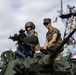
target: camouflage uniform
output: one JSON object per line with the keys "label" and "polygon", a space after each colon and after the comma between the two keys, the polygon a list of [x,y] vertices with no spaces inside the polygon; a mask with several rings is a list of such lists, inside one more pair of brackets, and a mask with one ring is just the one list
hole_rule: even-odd
{"label": "camouflage uniform", "polygon": [[52,43],[53,44],[48,44],[47,48],[49,52],[50,50],[51,52],[55,50],[56,50],[56,49],[60,44],[62,41],[61,35],[59,30],[56,28],[52,27],[52,29],[47,32],[46,37],[46,39],[49,43],[53,36],[56,36],[57,37],[56,42]]}
{"label": "camouflage uniform", "polygon": [[[46,37],[46,39],[49,43],[53,36],[56,36],[57,38],[55,42],[51,44],[48,44],[47,46],[47,50],[52,53],[53,52],[57,49],[57,47],[61,44],[62,40],[60,32],[58,29],[53,27],[52,29],[47,32]],[[55,59],[56,60],[60,60],[61,58],[61,54],[59,53],[63,51],[63,47],[62,50],[61,48]]]}
{"label": "camouflage uniform", "polygon": [[[52,53],[57,49],[60,44],[61,44],[62,40],[60,32],[57,28],[53,27],[51,23],[51,19],[50,18],[46,18],[42,21],[45,21],[43,22],[44,26],[48,29],[48,31],[46,35],[46,41],[44,45],[44,49],[47,49],[47,52]],[[60,60],[61,56],[60,52],[64,49],[63,48],[61,49],[60,50],[56,58],[58,59],[56,60]],[[54,37],[56,38],[53,38]]]}

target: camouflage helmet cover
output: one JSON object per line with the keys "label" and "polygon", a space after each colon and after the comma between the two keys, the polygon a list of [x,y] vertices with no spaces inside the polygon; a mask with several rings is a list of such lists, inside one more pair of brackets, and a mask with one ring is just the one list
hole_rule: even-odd
{"label": "camouflage helmet cover", "polygon": [[35,30],[35,26],[33,22],[28,22],[25,24],[25,28],[26,28],[31,26],[33,30],[34,28]]}
{"label": "camouflage helmet cover", "polygon": [[44,23],[50,23],[51,21],[51,19],[49,18],[45,18],[44,21]]}

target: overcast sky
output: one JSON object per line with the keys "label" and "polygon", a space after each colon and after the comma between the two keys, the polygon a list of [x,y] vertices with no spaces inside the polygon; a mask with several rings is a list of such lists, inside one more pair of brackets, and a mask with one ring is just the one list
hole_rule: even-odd
{"label": "overcast sky", "polygon": [[[0,0],[0,54],[4,51],[9,50],[7,49],[12,49],[14,52],[16,49],[15,43],[17,43],[12,41],[13,40],[8,39],[9,35],[14,35],[14,33],[19,33],[17,32],[21,29],[24,29],[25,25],[26,22],[31,21],[36,25],[36,30],[38,33],[40,44],[42,46],[43,46],[45,39],[45,35],[47,31],[47,30],[43,25],[43,19],[47,17],[47,18],[51,18],[52,19],[52,23],[54,21],[57,16],[58,18],[58,19],[56,23],[53,23],[52,24],[53,26],[58,28],[60,31],[62,35],[62,37],[63,37],[65,26],[61,20],[62,19],[58,17],[59,15],[60,14],[56,11],[58,11],[62,8],[59,7],[61,6],[60,1],[62,0]],[[66,12],[66,7],[68,4],[72,6],[76,6],[76,0],[63,0],[63,7],[65,14]]]}

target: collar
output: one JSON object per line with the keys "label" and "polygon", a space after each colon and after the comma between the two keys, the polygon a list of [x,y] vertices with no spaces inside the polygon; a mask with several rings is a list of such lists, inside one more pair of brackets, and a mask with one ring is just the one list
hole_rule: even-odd
{"label": "collar", "polygon": [[49,32],[53,31],[54,27],[53,27],[47,31],[49,31]]}

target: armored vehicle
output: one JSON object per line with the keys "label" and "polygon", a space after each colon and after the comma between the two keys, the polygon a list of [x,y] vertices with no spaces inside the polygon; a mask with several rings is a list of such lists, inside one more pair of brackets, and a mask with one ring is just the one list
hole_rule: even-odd
{"label": "armored vehicle", "polygon": [[0,71],[1,69],[0,74],[1,75],[76,75],[76,67],[73,68],[70,63],[66,60],[54,60],[54,59],[59,51],[64,45],[67,41],[72,35],[76,30],[75,28],[63,41],[57,49],[51,54],[48,53],[48,54],[41,53],[35,54],[32,58],[20,59],[19,56],[15,55],[14,52],[10,51],[9,50],[2,53],[1,56],[1,57],[3,61],[1,66],[0,67]]}

